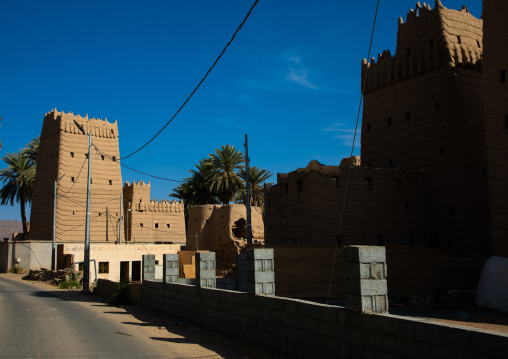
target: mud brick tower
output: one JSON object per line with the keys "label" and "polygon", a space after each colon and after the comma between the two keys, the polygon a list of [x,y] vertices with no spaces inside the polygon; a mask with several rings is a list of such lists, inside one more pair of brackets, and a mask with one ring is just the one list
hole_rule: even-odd
{"label": "mud brick tower", "polygon": [[70,113],[59,112],[55,109],[45,115],[41,134],[31,217],[30,238],[36,240],[52,240],[54,184],[57,179],[64,175],[58,184],[56,208],[56,240],[62,242],[84,242],[86,207],[88,144],[87,137],[76,127],[74,120],[83,127],[86,133],[92,133],[92,141],[103,153],[107,153],[111,158],[102,155],[92,147],[91,178],[92,182],[91,201],[91,224],[90,241],[95,242],[118,242],[119,228],[120,200],[122,189],[122,182],[120,164],[115,160],[119,158],[119,148],[117,122],[111,123],[106,120],[84,117]]}
{"label": "mud brick tower", "polygon": [[[424,3],[409,11],[406,22],[399,18],[396,53],[393,57],[387,50],[376,59],[372,58],[369,63],[364,59],[362,65],[362,86],[364,98],[361,145],[361,166],[410,170],[422,169],[425,173],[428,221],[431,246],[447,249],[489,252],[489,216],[488,212],[486,155],[483,108],[482,57],[482,20],[472,16],[464,6],[460,11],[447,9],[437,0],[434,9]],[[502,174],[491,167],[491,181]],[[508,203],[508,193],[504,191],[504,203]],[[499,70],[492,69],[493,75],[499,77]]]}

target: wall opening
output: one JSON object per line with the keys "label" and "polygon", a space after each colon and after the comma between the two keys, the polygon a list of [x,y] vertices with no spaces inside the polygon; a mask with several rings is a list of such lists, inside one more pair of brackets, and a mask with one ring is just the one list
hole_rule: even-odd
{"label": "wall opening", "polygon": [[390,126],[392,125],[392,119],[393,118],[389,117],[387,119],[387,125]]}
{"label": "wall opening", "polygon": [[140,223],[139,225],[142,229],[144,227],[143,223]]}
{"label": "wall opening", "polygon": [[429,47],[433,48],[432,47],[434,46],[433,39],[430,39],[429,42]]}
{"label": "wall opening", "polygon": [[104,155],[101,155],[101,159],[103,162],[105,158]]}
{"label": "wall opening", "polygon": [[99,262],[99,273],[103,274],[105,273],[109,273],[109,262]]}
{"label": "wall opening", "polygon": [[232,226],[232,231],[235,237],[238,238],[247,238],[247,224],[245,219],[241,218],[239,220],[235,222],[233,228]]}
{"label": "wall opening", "polygon": [[171,224],[166,224],[166,228],[171,228]]}
{"label": "wall opening", "polygon": [[481,45],[479,41],[477,39],[476,44],[477,42],[477,47],[480,48],[481,48]]}
{"label": "wall opening", "polygon": [[71,182],[75,183],[73,182],[75,182],[75,178],[73,177],[71,177]]}
{"label": "wall opening", "polygon": [[369,122],[366,127],[366,131],[369,132],[371,131],[371,125]]}
{"label": "wall opening", "polygon": [[303,184],[302,186],[303,180],[298,180],[296,181],[297,191],[300,192],[302,191]]}
{"label": "wall opening", "polygon": [[406,121],[409,121],[411,117],[410,113],[408,110],[405,115]]}
{"label": "wall opening", "polygon": [[132,261],[132,281],[135,282],[140,282],[141,280],[141,268],[142,262],[140,261]]}
{"label": "wall opening", "polygon": [[109,185],[112,185],[112,180],[109,180]]}
{"label": "wall opening", "polygon": [[457,37],[458,44],[461,44],[461,38],[462,37],[458,36]]}
{"label": "wall opening", "polygon": [[505,70],[501,70],[500,73],[500,82],[503,83],[506,81],[506,75]]}
{"label": "wall opening", "polygon": [[129,261],[121,261],[120,264],[120,281],[124,281],[129,280],[129,273],[130,265]]}
{"label": "wall opening", "polygon": [[159,224],[157,223],[155,223],[155,228],[159,228]]}
{"label": "wall opening", "polygon": [[364,178],[364,189],[368,190],[372,190],[373,188],[373,179],[369,177],[365,177],[367,178]]}
{"label": "wall opening", "polygon": [[70,152],[71,157],[73,158],[74,156],[74,152]]}
{"label": "wall opening", "polygon": [[436,103],[435,106],[435,111],[436,113],[440,113],[440,103]]}
{"label": "wall opening", "polygon": [[440,150],[440,155],[445,155],[445,147],[441,147]]}
{"label": "wall opening", "polygon": [[394,162],[391,158],[389,161],[389,167],[392,168],[394,167]]}

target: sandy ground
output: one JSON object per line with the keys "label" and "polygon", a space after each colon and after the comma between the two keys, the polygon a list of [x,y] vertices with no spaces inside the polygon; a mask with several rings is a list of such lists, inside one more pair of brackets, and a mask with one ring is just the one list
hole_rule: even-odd
{"label": "sandy ground", "polygon": [[134,305],[123,307],[110,306],[105,303],[99,302],[96,296],[83,294],[77,290],[62,290],[52,285],[46,283],[22,279],[26,274],[1,273],[2,277],[32,285],[59,297],[63,299],[75,302],[112,321],[116,322],[121,329],[116,332],[120,335],[133,336],[146,342],[156,350],[164,352],[164,347],[169,346],[175,351],[181,353],[183,358],[230,358],[234,359],[261,358],[269,358],[282,359],[291,357],[275,353],[265,348],[236,339],[210,329],[164,314],[155,311],[142,305]]}

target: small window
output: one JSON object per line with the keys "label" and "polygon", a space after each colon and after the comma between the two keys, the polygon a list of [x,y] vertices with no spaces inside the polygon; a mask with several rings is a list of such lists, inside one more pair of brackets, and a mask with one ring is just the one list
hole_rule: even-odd
{"label": "small window", "polygon": [[406,121],[409,121],[411,118],[410,112],[408,110],[405,115]]}
{"label": "small window", "polygon": [[109,185],[112,185],[112,180],[109,180]]}
{"label": "small window", "polygon": [[159,260],[155,260],[155,265],[159,265]]}
{"label": "small window", "polygon": [[144,227],[143,223],[140,223],[139,225],[142,229]]}
{"label": "small window", "polygon": [[109,273],[109,262],[99,262],[99,273]]}
{"label": "small window", "polygon": [[435,106],[435,111],[436,113],[440,113],[440,103],[436,103]]}
{"label": "small window", "polygon": [[116,161],[116,157],[114,155],[112,158],[113,161]]}
{"label": "small window", "polygon": [[394,163],[392,159],[390,159],[389,162],[389,167],[392,168],[394,167]]}
{"label": "small window", "polygon": [[429,44],[430,47],[432,48],[434,46],[433,39],[430,39]]}
{"label": "small window", "polygon": [[461,44],[461,38],[462,37],[458,36],[457,37],[458,44]]}
{"label": "small window", "polygon": [[505,70],[501,70],[500,73],[500,83],[504,83],[506,81]]}
{"label": "small window", "polygon": [[100,215],[103,213],[99,212],[98,216],[102,216]]}
{"label": "small window", "polygon": [[78,270],[79,272],[83,272],[83,263],[78,263]]}
{"label": "small window", "polygon": [[166,228],[171,228],[171,224],[166,224]]}
{"label": "small window", "polygon": [[366,126],[366,131],[369,132],[371,131],[371,125],[369,122]]}
{"label": "small window", "polygon": [[74,156],[74,152],[70,152],[71,157],[73,158]]}
{"label": "small window", "polygon": [[373,188],[373,179],[369,177],[365,177],[367,178],[364,178],[364,189],[368,190],[372,190]]}
{"label": "small window", "polygon": [[206,223],[209,223],[209,220],[206,220]]}
{"label": "small window", "polygon": [[407,56],[410,56],[411,54],[410,48],[407,48]]}
{"label": "small window", "polygon": [[159,224],[157,223],[156,222],[154,226],[156,227],[154,228],[159,228]]}
{"label": "small window", "polygon": [[440,150],[440,155],[445,155],[445,147],[441,147]]}
{"label": "small window", "polygon": [[453,217],[455,214],[455,207],[453,206],[451,206],[449,210],[450,210],[450,213]]}
{"label": "small window", "polygon": [[389,117],[387,119],[387,125],[390,126],[392,125],[392,119],[393,118]]}
{"label": "small window", "polygon": [[101,159],[103,162],[105,158],[104,155],[101,155]]}
{"label": "small window", "polygon": [[72,214],[75,215],[75,211],[73,211]]}
{"label": "small window", "polygon": [[476,44],[477,42],[477,47],[480,48],[481,48],[481,45],[479,41],[477,39]]}
{"label": "small window", "polygon": [[299,192],[303,191],[302,190],[303,185],[302,187],[303,180],[298,180],[297,182],[296,180],[297,191]]}
{"label": "small window", "polygon": [[85,156],[86,159],[88,159],[88,153],[86,153]]}
{"label": "small window", "polygon": [[93,181],[93,178],[90,178],[90,182],[92,185]]}
{"label": "small window", "polygon": [[74,183],[75,182],[75,178],[73,177],[71,177],[71,182]]}

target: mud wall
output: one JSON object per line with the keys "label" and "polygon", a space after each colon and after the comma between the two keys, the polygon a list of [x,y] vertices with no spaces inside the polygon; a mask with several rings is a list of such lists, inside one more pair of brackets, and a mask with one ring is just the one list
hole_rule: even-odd
{"label": "mud wall", "polygon": [[426,213],[428,206],[425,185],[425,173],[421,172],[361,167],[357,166],[351,169],[340,239],[337,238],[348,172],[346,167],[320,165],[317,161],[312,161],[307,167],[287,174],[278,174],[277,185],[273,185],[266,196],[266,245],[308,245],[327,246],[334,245],[338,239],[342,244],[389,245],[429,245],[430,238]]}
{"label": "mud wall", "polygon": [[366,79],[364,94],[365,98],[362,123],[361,154],[363,166],[410,169],[423,169],[427,172],[426,181],[429,204],[429,226],[434,246],[444,248],[488,252],[488,232],[487,191],[485,173],[485,149],[482,89],[481,59],[482,51],[482,21],[473,17],[465,7],[460,11],[445,9],[438,0],[433,10],[425,5],[409,12],[405,23],[399,18],[396,54],[392,57],[387,51],[369,63],[364,59],[362,67],[362,79]]}
{"label": "mud wall", "polygon": [[504,1],[484,0],[483,5],[484,30],[483,34],[484,48],[485,46],[483,64],[486,136],[487,148],[487,169],[489,196],[488,204],[491,228],[492,250],[493,255],[508,257],[508,79],[506,78],[508,70],[508,24],[505,17],[508,12],[508,3]]}
{"label": "mud wall", "polygon": [[126,235],[129,242],[153,242],[176,243],[185,244],[185,233],[184,210],[182,202],[164,200],[160,201],[154,199],[150,201],[150,181],[146,184],[142,181],[132,183],[126,182],[124,188],[124,214],[125,218],[124,225]]}
{"label": "mud wall", "polygon": [[84,237],[86,214],[86,197],[88,157],[88,141],[86,136],[79,130],[74,121],[81,125],[87,134],[92,133],[92,141],[103,154],[92,147],[91,166],[91,215],[90,238],[91,242],[102,241],[118,241],[118,223],[122,185],[120,165],[116,161],[119,157],[117,122],[111,123],[106,120],[84,117],[70,113],[59,112],[55,109],[45,115],[41,135],[40,146],[32,205],[30,237],[35,240],[52,240],[54,185],[56,179],[65,176],[58,182],[56,213],[56,241],[82,241]]}
{"label": "mud wall", "polygon": [[[190,208],[189,215],[187,243],[186,250],[196,250],[196,234],[197,236],[197,244],[199,250],[207,250],[216,252],[217,266],[219,270],[231,268],[237,261],[237,255],[247,246],[247,234],[246,207],[242,204],[232,204],[228,205],[209,205],[195,206]],[[264,244],[264,227],[263,223],[262,212],[259,207],[251,207],[251,215],[253,244]]]}

